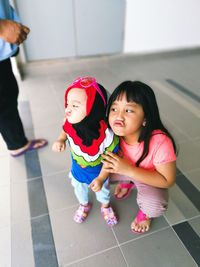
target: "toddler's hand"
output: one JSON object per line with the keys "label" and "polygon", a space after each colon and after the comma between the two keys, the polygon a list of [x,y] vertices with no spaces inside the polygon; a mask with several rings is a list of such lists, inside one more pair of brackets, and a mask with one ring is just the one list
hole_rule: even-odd
{"label": "toddler's hand", "polygon": [[58,140],[53,144],[52,149],[54,152],[61,152],[65,150],[66,145],[64,140]]}
{"label": "toddler's hand", "polygon": [[89,186],[94,192],[97,192],[101,190],[103,183],[103,181],[97,178],[95,178],[91,183]]}

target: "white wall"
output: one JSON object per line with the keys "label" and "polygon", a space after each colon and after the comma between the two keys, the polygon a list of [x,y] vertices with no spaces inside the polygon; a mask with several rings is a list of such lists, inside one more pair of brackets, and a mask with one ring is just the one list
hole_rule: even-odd
{"label": "white wall", "polygon": [[126,19],[125,30],[124,51],[126,53],[147,53],[187,48],[200,47],[200,0],[126,0],[127,4],[126,9]]}

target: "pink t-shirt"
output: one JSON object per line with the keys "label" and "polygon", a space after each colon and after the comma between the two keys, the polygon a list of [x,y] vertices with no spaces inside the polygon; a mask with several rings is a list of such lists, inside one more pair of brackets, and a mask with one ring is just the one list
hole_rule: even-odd
{"label": "pink t-shirt", "polygon": [[[156,165],[162,165],[166,163],[171,162],[176,160],[176,157],[171,139],[164,134],[163,135],[161,130],[157,130],[153,131],[153,135],[154,134],[151,138],[149,145],[149,152],[145,159],[140,163],[139,167],[153,171],[154,170]],[[124,140],[120,137],[120,149],[119,154],[123,155],[123,157],[127,159],[134,164],[136,163],[142,154],[144,145],[144,142],[139,143],[134,145],[130,145],[126,144]]]}

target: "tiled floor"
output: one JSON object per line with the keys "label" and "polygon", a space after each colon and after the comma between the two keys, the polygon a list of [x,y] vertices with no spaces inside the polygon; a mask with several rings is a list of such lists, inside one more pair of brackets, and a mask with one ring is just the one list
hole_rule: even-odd
{"label": "tiled floor", "polygon": [[[19,82],[20,90],[19,106],[26,131],[28,137],[46,137],[50,144],[45,148],[37,152],[31,152],[19,158],[14,159],[10,157],[1,138],[0,141],[0,252],[0,267],[59,267],[70,266],[101,267],[105,266],[170,267],[191,267],[200,265],[200,134],[200,50],[144,56],[117,56],[76,59],[32,63],[24,66],[24,82]],[[70,166],[69,148],[65,153],[56,154],[51,151],[52,144],[60,132],[64,111],[64,94],[66,86],[76,77],[82,75],[93,75],[111,92],[122,81],[127,79],[144,81],[152,86],[156,94],[162,118],[165,123],[175,137],[179,148],[177,182],[175,186],[170,189],[170,197],[169,208],[164,217],[153,220],[151,229],[148,233],[141,235],[134,234],[130,229],[130,224],[137,212],[135,190],[126,200],[118,201],[112,197],[112,202],[120,218],[118,225],[111,229],[105,224],[100,212],[100,206],[91,193],[93,207],[85,223],[80,225],[73,222],[72,215],[78,204],[67,176]]]}

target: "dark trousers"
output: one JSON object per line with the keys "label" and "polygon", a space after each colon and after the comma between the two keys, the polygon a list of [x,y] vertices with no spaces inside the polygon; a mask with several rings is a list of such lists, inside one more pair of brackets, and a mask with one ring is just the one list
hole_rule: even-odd
{"label": "dark trousers", "polygon": [[19,92],[17,82],[12,71],[10,59],[6,59],[8,60],[0,61],[0,132],[7,145],[8,150],[15,150],[20,148],[26,145],[28,141],[25,135],[23,127],[18,111],[18,104],[17,100]]}

